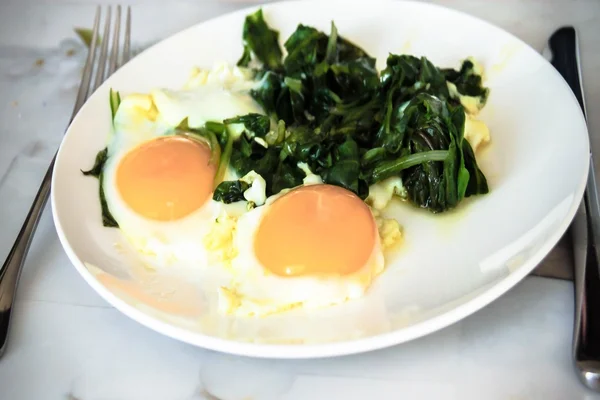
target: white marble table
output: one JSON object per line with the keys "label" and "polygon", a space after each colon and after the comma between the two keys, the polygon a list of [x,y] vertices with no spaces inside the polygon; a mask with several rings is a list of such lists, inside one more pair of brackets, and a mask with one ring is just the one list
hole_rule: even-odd
{"label": "white marble table", "polygon": [[[0,361],[0,400],[41,399],[116,400],[282,399],[291,400],[318,399],[589,399],[600,397],[581,386],[572,370],[570,354],[573,311],[573,291],[571,282],[530,277],[496,302],[472,316],[437,333],[400,346],[356,356],[319,360],[289,361],[260,360],[228,356],[182,344],[144,328],[111,307],[91,290],[70,264],[59,243],[49,210],[44,213],[21,279],[8,351]],[[72,26],[91,25],[95,0],[0,2],[0,222],[0,259],[4,259],[67,122],[73,102],[84,52],[72,34]],[[596,110],[600,97],[600,55],[600,2],[566,0],[490,1],[448,0],[439,2],[466,11],[496,23],[541,50],[549,34],[561,24],[574,23],[580,31],[585,85],[594,147],[600,150],[600,114]],[[142,47],[178,30],[215,15],[247,5],[242,1],[229,2],[200,0],[171,3],[136,0],[134,4],[134,40]]]}

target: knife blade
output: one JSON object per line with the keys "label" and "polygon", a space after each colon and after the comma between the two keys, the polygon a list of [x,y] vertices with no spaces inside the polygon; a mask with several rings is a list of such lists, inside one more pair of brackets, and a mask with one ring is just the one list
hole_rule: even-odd
{"label": "knife blade", "polygon": [[[600,392],[600,262],[599,258],[600,238],[600,211],[592,152],[590,151],[589,160],[590,166],[584,198],[575,216],[569,231],[572,241],[573,249],[575,284],[575,317],[573,339],[573,361],[580,380],[589,388]],[[580,106],[585,118],[586,110],[582,81],[578,39],[576,31],[572,26],[565,26],[554,32],[550,37],[548,42],[552,64],[568,83]]]}

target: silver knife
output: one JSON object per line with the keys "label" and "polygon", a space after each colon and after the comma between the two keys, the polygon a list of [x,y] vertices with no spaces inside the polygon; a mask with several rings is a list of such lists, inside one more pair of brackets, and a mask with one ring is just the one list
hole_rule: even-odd
{"label": "silver knife", "polygon": [[[573,247],[575,294],[575,319],[573,341],[573,361],[577,372],[582,382],[591,389],[600,391],[600,265],[599,257],[600,240],[600,212],[593,158],[590,151],[590,166],[587,184],[583,200],[575,216],[569,231]],[[559,29],[550,36],[548,43],[550,61],[570,86],[586,117],[586,110],[582,82],[577,33],[573,27],[567,26]]]}

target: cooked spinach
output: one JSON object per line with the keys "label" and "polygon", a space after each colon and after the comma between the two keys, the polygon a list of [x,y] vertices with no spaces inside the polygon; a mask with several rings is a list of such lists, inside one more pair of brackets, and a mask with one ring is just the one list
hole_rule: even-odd
{"label": "cooked spinach", "polygon": [[103,169],[105,164],[107,160],[107,148],[105,148],[98,152],[96,156],[94,165],[90,170],[84,171],[82,170],[83,175],[88,176],[92,176],[97,178],[99,182],[99,196],[101,205],[103,225],[106,227],[118,227],[118,224],[112,215],[108,207],[105,197],[103,187]]}
{"label": "cooked spinach", "polygon": [[115,91],[111,88],[109,91],[109,97],[111,112],[113,122],[116,114],[121,101],[120,94],[118,91]]}
{"label": "cooked spinach", "polygon": [[[320,174],[325,182],[342,186],[358,194],[362,198],[366,198],[368,194],[368,187],[366,179],[361,174],[361,162],[360,149],[356,142],[348,135],[316,135],[312,129],[305,126],[285,128],[285,136],[281,141],[271,144],[266,148],[245,133],[240,138],[234,142],[230,166],[238,175],[242,176],[253,170],[265,179],[267,196],[273,195],[284,189],[294,187],[302,184],[305,173],[298,167],[298,163],[302,162],[307,164],[313,173]],[[217,193],[212,197],[217,201]],[[238,188],[229,186],[233,190]]]}
{"label": "cooked spinach", "polygon": [[[288,53],[283,62],[283,69],[266,68],[256,74],[260,77],[260,85],[250,92],[256,101],[262,106],[267,114],[290,125],[295,124],[305,124],[315,128],[325,122],[328,126],[332,126],[344,116],[331,114],[332,108],[337,107],[341,109],[359,105],[376,93],[379,87],[378,73],[375,67],[375,59],[371,57],[362,49],[338,35],[336,27],[332,22],[330,35],[301,24],[283,45]],[[278,54],[282,51],[277,43]]]}
{"label": "cooked spinach", "polygon": [[107,159],[107,148],[105,148],[97,153],[93,167],[89,170],[85,171],[80,171],[86,176],[93,176],[98,178],[102,172],[102,170]]}
{"label": "cooked spinach", "polygon": [[[471,61],[465,60],[459,70],[440,69],[425,57],[390,54],[382,71],[377,71],[374,58],[361,48],[341,36],[332,21],[329,34],[301,23],[283,44],[287,54],[284,58],[278,39],[278,33],[268,26],[260,10],[246,18],[243,36],[245,49],[239,65],[250,66],[255,59],[261,67],[253,67],[258,83],[250,94],[262,107],[266,115],[249,114],[226,121],[245,124],[245,132],[233,143],[230,166],[240,177],[253,170],[262,176],[267,184],[267,196],[301,184],[304,174],[298,166],[299,162],[306,163],[313,173],[320,175],[324,182],[344,187],[365,199],[368,195],[369,185],[394,176],[401,177],[411,203],[436,213],[452,209],[465,197],[488,192],[487,180],[477,165],[472,148],[464,138],[465,111],[457,95],[478,97],[480,106],[487,100],[489,89],[485,88]],[[239,181],[223,182],[214,198],[242,199]],[[256,142],[257,138],[267,138],[268,148]],[[279,122],[274,130],[269,119]],[[448,88],[454,84],[455,93]]]}
{"label": "cooked spinach", "polygon": [[270,120],[267,116],[255,113],[251,113],[243,116],[240,116],[224,120],[223,122],[228,125],[233,124],[243,124],[247,135],[254,137],[264,138],[266,134],[270,131]]}
{"label": "cooked spinach", "polygon": [[454,84],[461,95],[476,97],[480,98],[483,105],[486,101],[489,94],[489,89],[482,86],[482,77],[475,72],[475,67],[472,61],[466,59],[462,64],[461,68],[457,71],[453,69],[443,69],[442,71],[447,81]]}
{"label": "cooked spinach", "polygon": [[[437,214],[452,209],[466,197],[489,192],[487,180],[477,164],[474,152],[464,135],[466,113],[461,101],[466,100],[480,108],[484,106],[489,95],[475,64],[466,59],[458,70],[438,67],[425,57],[389,54],[384,68],[378,72],[375,59],[363,49],[342,36],[332,21],[328,34],[303,23],[281,44],[278,31],[268,26],[261,9],[246,17],[243,28],[243,53],[237,64],[253,72],[256,83],[249,94],[263,109],[264,115],[255,113],[207,123],[203,128],[188,129],[186,120],[178,127],[179,133],[195,136],[205,141],[211,148],[214,162],[219,164],[213,200],[228,203],[244,200],[244,193],[251,185],[241,180],[223,181],[228,168],[241,177],[254,170],[265,179],[267,197],[302,184],[305,174],[298,164],[303,163],[326,183],[344,187],[366,200],[371,185],[391,177],[401,177],[409,202]],[[107,149],[97,155],[95,166],[83,174],[101,177]],[[110,215],[100,186],[104,225],[116,224]],[[120,102],[119,93],[111,90],[110,97],[113,120]]]}
{"label": "cooked spinach", "polygon": [[263,64],[265,68],[277,70],[281,67],[281,63],[282,53],[278,43],[279,34],[277,31],[270,29],[264,20],[262,10],[260,9],[253,14],[247,16],[244,24],[243,31],[244,52],[238,63],[239,66],[247,66],[254,60]]}
{"label": "cooked spinach", "polygon": [[415,204],[435,212],[439,212],[454,208],[464,196],[469,178],[469,173],[465,166],[465,161],[463,155],[463,130],[465,114],[461,106],[454,107],[434,96],[422,92],[409,102],[398,122],[404,135],[401,153],[409,155],[431,154],[436,151],[446,151],[447,155],[444,159],[428,160],[417,165],[402,170],[400,175],[407,190],[409,200]]}
{"label": "cooked spinach", "polygon": [[105,197],[103,186],[103,173],[101,173],[98,178],[99,182],[99,196],[101,205],[102,215],[103,226],[107,227],[111,227],[118,228],[119,226],[117,222],[112,215],[108,207]]}
{"label": "cooked spinach", "polygon": [[213,196],[214,201],[220,201],[226,204],[239,201],[244,199],[243,192],[249,188],[249,185],[245,182],[237,180],[239,181],[225,181],[220,183],[215,190]]}

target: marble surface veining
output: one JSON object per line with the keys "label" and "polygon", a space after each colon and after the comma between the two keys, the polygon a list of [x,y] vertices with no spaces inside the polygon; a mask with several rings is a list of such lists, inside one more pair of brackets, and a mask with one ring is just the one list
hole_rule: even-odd
{"label": "marble surface veining", "polygon": [[[571,282],[529,277],[493,304],[458,323],[429,336],[391,348],[354,356],[317,360],[262,360],[231,356],[189,346],[150,331],[113,309],[84,282],[69,262],[58,241],[49,209],[42,218],[22,275],[14,316],[9,348],[0,362],[0,399],[164,400],[361,399],[594,399],[600,396],[584,389],[573,372],[570,355],[573,311],[573,292]],[[0,181],[0,256],[5,257],[68,122],[86,52],[73,35],[73,26],[91,26],[96,0],[1,1],[0,6]],[[448,0],[436,2],[465,11],[508,29],[540,51],[554,28],[570,22],[579,28],[592,145],[600,149],[600,114],[593,111],[600,100],[600,57],[597,50],[600,46],[600,2],[577,0],[482,1]],[[174,32],[205,19],[247,5],[249,1],[182,1],[170,3],[133,0],[135,48],[143,48]]]}

